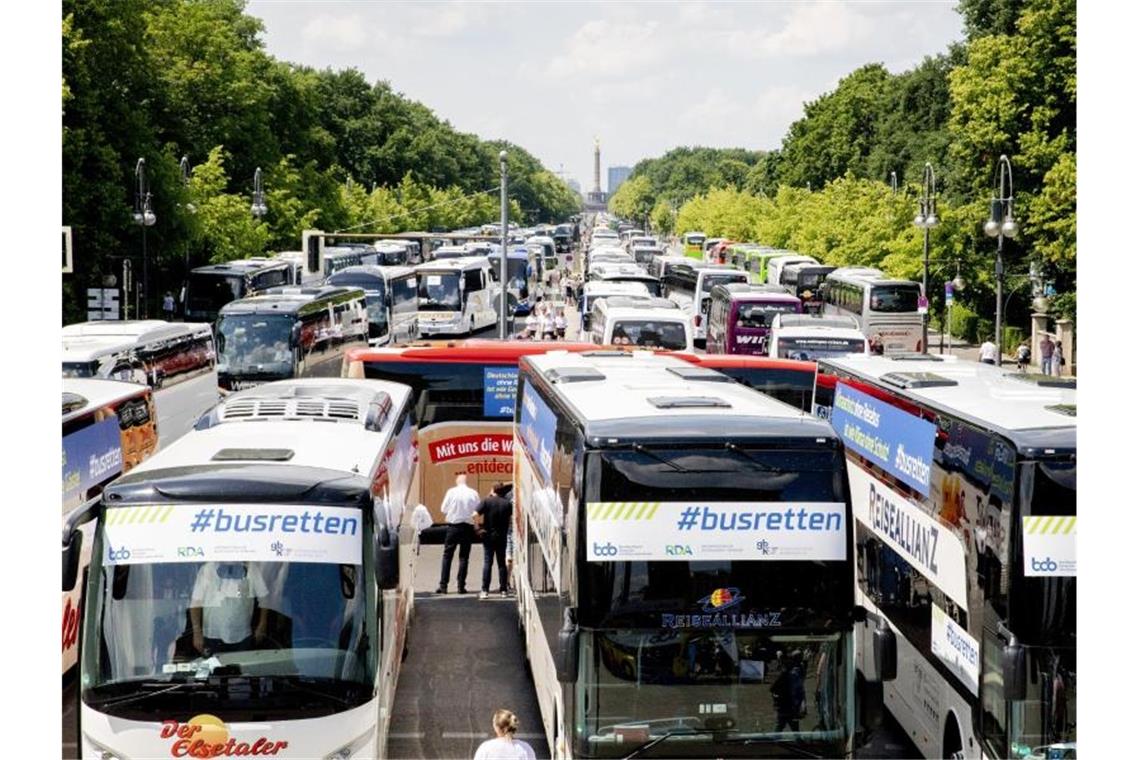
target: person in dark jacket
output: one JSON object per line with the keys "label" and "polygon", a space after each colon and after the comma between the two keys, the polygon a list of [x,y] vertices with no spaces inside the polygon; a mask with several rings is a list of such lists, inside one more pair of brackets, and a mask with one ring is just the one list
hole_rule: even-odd
{"label": "person in dark jacket", "polygon": [[506,549],[508,536],[511,530],[512,504],[506,497],[511,487],[503,483],[498,483],[487,497],[483,499],[476,511],[481,519],[484,532],[483,538],[484,558],[480,599],[485,599],[489,596],[492,567],[492,558],[498,566],[500,596],[508,596],[508,582],[506,560]]}
{"label": "person in dark jacket", "polygon": [[797,650],[781,659],[780,671],[770,690],[772,694],[777,715],[777,725],[775,730],[780,733],[786,725],[791,731],[798,732],[800,719],[806,714],[806,705],[804,687],[804,673],[801,653]]}

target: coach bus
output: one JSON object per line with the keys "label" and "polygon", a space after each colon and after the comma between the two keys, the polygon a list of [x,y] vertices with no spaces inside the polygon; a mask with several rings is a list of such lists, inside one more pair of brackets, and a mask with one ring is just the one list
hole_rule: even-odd
{"label": "coach bus", "polygon": [[693,231],[684,233],[681,238],[682,252],[687,257],[703,258],[704,246],[707,236],[702,232],[697,232]]}
{"label": "coach bus", "polygon": [[364,292],[368,323],[368,341],[370,345],[382,345],[412,341],[419,337],[417,280],[414,269],[404,266],[381,266],[366,265],[346,268],[332,275],[325,281],[326,285],[361,288]]}
{"label": "coach bus", "polygon": [[812,413],[816,369],[815,362],[770,358],[765,356],[726,354],[685,354],[677,353],[678,357],[707,368],[715,370],[749,387],[808,413]]}
{"label": "coach bus", "polygon": [[458,258],[435,260],[416,267],[418,293],[419,323],[421,334],[425,337],[436,335],[465,335],[496,324],[498,316],[495,306],[502,291],[502,285],[495,282],[491,274],[491,266],[486,256],[465,255]]}
{"label": "coach bus", "polygon": [[[414,540],[410,517],[414,424],[408,389],[393,383],[322,379],[277,382],[232,395],[201,419],[195,429],[105,489],[102,499],[81,517],[95,522],[94,557],[86,588],[82,637],[79,724],[82,756],[92,758],[275,756],[305,758],[382,757],[413,602]],[[68,560],[81,543],[74,531],[63,570],[74,579]]]}
{"label": "coach bus", "polygon": [[922,344],[922,329],[924,314],[919,308],[922,295],[921,285],[917,282],[888,278],[879,270],[861,268],[837,269],[826,276],[822,290],[823,314],[842,314],[854,317],[864,335],[882,345],[884,354],[924,352],[925,348]]}
{"label": "coach bus", "polygon": [[[884,688],[885,705],[926,758],[1071,758],[1076,756],[1076,583],[1076,382],[1038,375],[1010,373],[989,365],[938,358],[854,356],[820,360],[816,392],[817,409],[844,439],[854,514],[859,603],[883,616],[898,635],[898,678]],[[856,667],[862,670],[868,661],[863,627],[856,628]]]}
{"label": "coach bus", "polygon": [[[70,514],[98,498],[104,485],[122,473],[130,470],[154,453],[159,444],[154,403],[150,389],[129,383],[97,379],[66,379],[63,384],[62,403],[62,459],[63,517],[65,524]],[[63,586],[62,611],[62,673],[66,676],[76,663],[78,646],[82,586],[78,581]],[[86,549],[80,551],[77,562],[77,578],[82,578],[89,564],[91,530],[85,531]]]}
{"label": "coach bus", "polygon": [[417,409],[419,465],[415,486],[416,499],[427,507],[436,525],[445,522],[440,508],[444,492],[454,484],[455,473],[466,473],[469,485],[484,495],[498,482],[510,482],[513,472],[512,431],[519,357],[551,350],[585,351],[597,349],[589,343],[563,342],[496,341],[474,339],[462,341],[427,343],[403,347],[352,350],[345,356],[343,376],[391,381],[412,387],[412,405]]}
{"label": "coach bus", "polygon": [[[849,756],[856,722],[853,627],[862,614],[855,608],[850,507],[839,441],[826,424],[730,381],[721,374],[669,357],[611,352],[593,355],[554,352],[520,359],[515,445],[515,580],[521,624],[546,735],[553,757],[634,757]],[[879,638],[883,677],[891,677],[891,634],[885,628]]]}
{"label": "coach bus", "polygon": [[224,305],[232,301],[241,299],[272,287],[301,284],[296,278],[296,269],[290,261],[285,259],[255,257],[199,267],[191,270],[187,285],[185,309],[185,320],[200,322],[213,322]]}
{"label": "coach bus", "polygon": [[705,345],[709,302],[712,288],[717,285],[735,282],[748,283],[750,278],[747,273],[728,266],[701,262],[676,265],[662,281],[665,295],[676,302],[689,316],[693,321],[693,337],[701,346]]}
{"label": "coach bus", "polygon": [[710,293],[706,331],[706,351],[710,354],[762,354],[772,319],[776,314],[802,312],[801,300],[777,286],[765,285],[752,285],[745,282],[733,282],[714,286]]}
{"label": "coach bus", "polygon": [[202,323],[171,323],[159,320],[144,320],[79,322],[62,328],[63,363],[63,377],[114,379],[148,385],[157,388],[174,384],[210,373],[215,367],[214,341],[210,325]]}
{"label": "coach bus", "polygon": [[333,285],[313,287],[272,289],[267,293],[227,304],[222,310],[217,323],[218,385],[222,393],[249,388],[268,381],[304,377],[334,377],[338,375],[346,350],[367,345],[369,329],[364,290]]}

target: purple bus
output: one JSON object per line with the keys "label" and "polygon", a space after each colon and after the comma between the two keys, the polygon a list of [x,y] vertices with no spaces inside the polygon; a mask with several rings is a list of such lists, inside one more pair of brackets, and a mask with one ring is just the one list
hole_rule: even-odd
{"label": "purple bus", "polygon": [[801,300],[778,285],[756,285],[744,283],[731,283],[715,286],[711,291],[708,318],[706,350],[707,354],[763,354],[772,316],[779,313],[801,313],[803,308]]}

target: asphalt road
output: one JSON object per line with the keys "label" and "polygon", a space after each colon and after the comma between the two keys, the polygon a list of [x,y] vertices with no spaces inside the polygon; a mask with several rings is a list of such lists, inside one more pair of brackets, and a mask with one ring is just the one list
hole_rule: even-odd
{"label": "asphalt road", "polygon": [[193,378],[159,390],[154,394],[156,410],[158,416],[159,448],[176,440],[189,431],[200,416],[218,402],[217,380],[215,375],[209,374]]}

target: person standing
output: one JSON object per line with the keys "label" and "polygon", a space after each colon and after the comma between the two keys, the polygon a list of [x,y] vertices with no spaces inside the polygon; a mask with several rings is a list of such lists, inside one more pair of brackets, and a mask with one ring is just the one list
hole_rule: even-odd
{"label": "person standing", "polygon": [[467,593],[466,584],[470,551],[475,535],[474,516],[480,504],[479,494],[467,485],[466,474],[456,475],[455,486],[447,491],[442,502],[441,509],[448,524],[444,546],[440,582],[435,593],[446,594],[449,581],[452,562],[457,546],[459,550],[459,563],[457,577],[458,593],[463,594]]}
{"label": "person standing", "polygon": [[979,351],[979,360],[983,363],[995,365],[997,357],[997,347],[988,337],[981,345]]}
{"label": "person standing", "polygon": [[1062,369],[1066,363],[1061,342],[1058,339],[1054,344],[1053,365],[1053,369],[1056,376],[1062,376]]}
{"label": "person standing", "polygon": [[542,319],[542,339],[554,341],[556,332],[555,323],[555,318],[550,307],[544,313]]}
{"label": "person standing", "polygon": [[806,707],[804,691],[804,678],[801,655],[798,650],[781,659],[782,665],[780,672],[770,689],[775,705],[777,716],[776,732],[781,732],[786,725],[792,732],[798,732],[800,719],[806,714]]}
{"label": "person standing", "polygon": [[526,319],[525,324],[525,330],[524,337],[527,339],[534,339],[539,328],[539,319],[536,312],[539,307],[536,306],[531,310]]}
{"label": "person standing", "polygon": [[173,321],[175,313],[175,301],[171,292],[167,291],[163,299],[162,307],[164,318],[168,321]]}
{"label": "person standing", "polygon": [[1016,355],[1018,368],[1019,372],[1024,373],[1031,359],[1031,350],[1027,340],[1023,340],[1018,346]]}
{"label": "person standing", "polygon": [[499,582],[499,594],[505,598],[508,594],[508,587],[506,557],[507,538],[511,529],[512,504],[505,496],[510,487],[500,481],[480,504],[476,511],[481,519],[484,532],[483,541],[483,566],[480,599],[485,599],[489,596],[493,559],[498,566]]}
{"label": "person standing", "polygon": [[563,309],[559,308],[554,318],[554,322],[556,337],[560,340],[565,338],[567,326],[567,321]]}
{"label": "person standing", "polygon": [[535,760],[536,756],[532,747],[526,742],[515,738],[519,727],[519,718],[512,712],[505,709],[499,709],[493,714],[492,727],[496,738],[484,741],[478,748],[474,756],[474,760]]}
{"label": "person standing", "polygon": [[1047,334],[1042,337],[1039,346],[1041,361],[1041,373],[1045,375],[1052,375],[1052,366],[1054,351],[1054,344],[1051,338]]}

